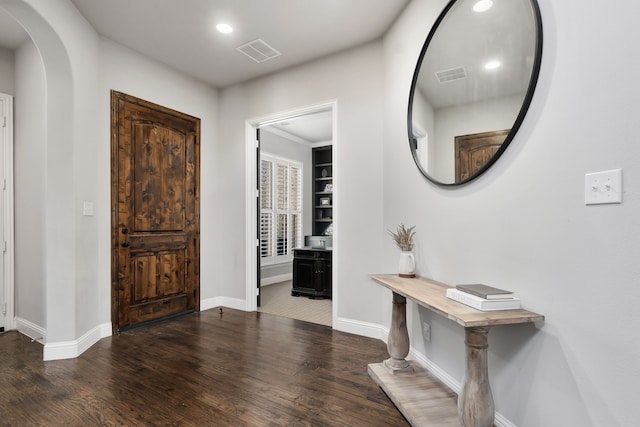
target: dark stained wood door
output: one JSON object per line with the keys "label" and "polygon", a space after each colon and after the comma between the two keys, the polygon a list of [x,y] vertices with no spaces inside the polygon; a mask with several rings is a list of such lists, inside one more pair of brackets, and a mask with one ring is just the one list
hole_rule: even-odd
{"label": "dark stained wood door", "polygon": [[200,119],[117,92],[112,91],[112,283],[112,318],[114,331],[147,322],[186,312],[199,311],[200,300],[199,261],[199,183]]}
{"label": "dark stained wood door", "polygon": [[459,136],[455,136],[455,179],[457,183],[465,180],[472,176],[485,166],[493,157],[500,148],[508,134],[510,129],[495,131]]}

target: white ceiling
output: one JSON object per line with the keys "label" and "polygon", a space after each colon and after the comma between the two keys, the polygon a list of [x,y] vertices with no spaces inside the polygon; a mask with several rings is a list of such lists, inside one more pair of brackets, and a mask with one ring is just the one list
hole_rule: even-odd
{"label": "white ceiling", "polygon": [[269,132],[271,132],[300,143],[306,144],[323,143],[328,141],[332,141],[332,110],[326,110],[295,117],[265,126],[261,128]]}
{"label": "white ceiling", "polygon": [[[374,40],[382,36],[410,0],[130,0],[72,0],[81,13],[101,35],[219,88],[254,78]],[[0,46],[14,50],[28,36],[0,7]],[[259,38],[283,54],[279,57],[262,63],[257,63],[236,50],[236,47]],[[233,34],[223,35],[215,31],[215,24],[223,20],[234,27]]]}
{"label": "white ceiling", "polygon": [[[267,74],[376,39],[382,36],[407,4],[407,0],[150,0],[71,0],[99,34],[219,88]],[[235,49],[239,46],[259,38],[282,53],[280,57],[258,64]],[[221,20],[234,26],[234,33],[227,35],[219,34],[214,27]]]}

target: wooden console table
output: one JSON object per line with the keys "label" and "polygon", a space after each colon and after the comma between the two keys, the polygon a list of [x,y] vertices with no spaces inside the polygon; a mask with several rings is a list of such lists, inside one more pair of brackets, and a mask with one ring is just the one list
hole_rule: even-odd
{"label": "wooden console table", "polygon": [[[396,275],[371,275],[374,281],[393,291],[393,304],[392,319],[388,340],[388,349],[391,357],[382,363],[368,365],[369,374],[387,394],[412,425],[452,425],[449,414],[456,409],[447,408],[446,400],[443,396],[436,408],[427,401],[417,402],[421,391],[426,392],[425,397],[433,395],[433,391],[415,389],[425,382],[434,380],[422,378],[427,375],[422,368],[412,366],[405,359],[409,352],[409,338],[406,323],[406,297],[420,305],[456,322],[465,328],[466,368],[461,391],[457,403],[457,414],[460,422],[466,427],[489,427],[493,425],[495,409],[488,378],[487,363],[488,333],[491,326],[544,321],[544,316],[525,310],[480,311],[447,298],[446,293],[447,285],[424,278],[402,278]],[[424,411],[435,414],[433,418],[424,415]],[[450,421],[443,421],[448,415]],[[404,403],[410,398],[412,402]]]}

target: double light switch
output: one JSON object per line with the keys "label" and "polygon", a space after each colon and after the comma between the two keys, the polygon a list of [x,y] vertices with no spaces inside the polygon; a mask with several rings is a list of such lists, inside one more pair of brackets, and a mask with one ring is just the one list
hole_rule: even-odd
{"label": "double light switch", "polygon": [[607,171],[585,174],[585,205],[601,204],[622,203],[622,173],[621,169],[616,169]]}

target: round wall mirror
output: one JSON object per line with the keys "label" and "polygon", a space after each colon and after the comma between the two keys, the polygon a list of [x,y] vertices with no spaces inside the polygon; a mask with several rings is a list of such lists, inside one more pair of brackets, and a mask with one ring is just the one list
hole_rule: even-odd
{"label": "round wall mirror", "polygon": [[452,0],[440,15],[429,34],[420,54],[414,74],[409,98],[408,119],[408,130],[411,149],[417,166],[426,178],[435,183],[446,186],[461,185],[479,177],[499,158],[515,135],[528,109],[538,77],[542,50],[542,30],[540,12],[536,0]]}

